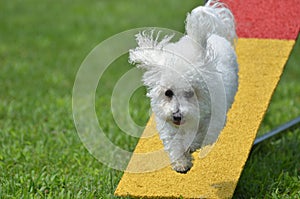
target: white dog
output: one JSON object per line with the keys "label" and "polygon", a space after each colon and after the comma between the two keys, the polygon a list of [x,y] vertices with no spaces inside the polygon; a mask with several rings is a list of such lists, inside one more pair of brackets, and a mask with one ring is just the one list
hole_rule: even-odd
{"label": "white dog", "polygon": [[[232,14],[229,9],[216,0],[209,0],[206,5],[195,8],[191,13],[187,15],[186,24],[186,33],[178,42],[171,42],[172,36],[166,36],[159,41],[159,33],[154,38],[154,32],[150,31],[149,33],[143,32],[136,36],[138,44],[138,48],[130,50],[130,63],[136,63],[137,67],[144,70],[143,80],[144,84],[148,89],[148,95],[151,100],[151,106],[154,113],[158,132],[164,145],[164,149],[168,152],[173,169],[181,173],[186,173],[192,166],[192,159],[190,153],[201,147],[215,142],[225,123],[226,113],[233,102],[238,85],[238,66],[234,46],[234,41],[236,37],[234,19]],[[214,106],[219,107],[223,104],[225,112],[224,118],[212,120],[212,111]],[[212,101],[212,93],[223,88],[223,94],[224,98],[221,97]],[[208,137],[208,131],[210,125],[213,132]],[[216,80],[219,75],[221,77],[221,81]],[[213,96],[222,96],[222,93],[218,94]]]}

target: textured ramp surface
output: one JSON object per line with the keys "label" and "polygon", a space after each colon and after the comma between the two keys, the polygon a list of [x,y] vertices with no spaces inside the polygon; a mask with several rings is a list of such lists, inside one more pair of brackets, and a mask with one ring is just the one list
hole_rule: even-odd
{"label": "textured ramp surface", "polygon": [[220,0],[226,3],[233,13],[237,22],[237,33],[239,37],[250,38],[259,38],[282,39],[290,39],[295,40],[298,34],[300,26],[300,0],[289,0],[285,1],[281,0]]}
{"label": "textured ramp surface", "polygon": [[[179,174],[172,170],[170,166],[164,168],[157,171],[145,173],[127,173],[125,172],[116,190],[115,194],[120,196],[153,197],[177,197],[182,196],[185,198],[227,198],[232,196],[242,170],[245,163],[254,140],[258,129],[268,105],[273,92],[280,78],[285,63],[294,44],[293,40],[289,41],[261,39],[239,39],[237,47],[238,61],[240,65],[240,80],[239,89],[232,107],[228,114],[227,124],[215,145],[205,158],[199,158],[199,152],[194,152],[194,165],[190,171],[186,174]],[[156,133],[154,137],[140,139],[135,151],[135,153],[143,153],[162,148],[162,144]],[[132,160],[128,166],[132,168],[150,164],[158,164],[149,160],[144,162]],[[144,132],[149,134],[149,131],[156,131],[154,122],[151,118]]]}

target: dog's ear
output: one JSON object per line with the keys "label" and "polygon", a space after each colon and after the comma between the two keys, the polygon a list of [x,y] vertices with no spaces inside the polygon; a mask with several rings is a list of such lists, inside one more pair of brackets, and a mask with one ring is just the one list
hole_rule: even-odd
{"label": "dog's ear", "polygon": [[132,64],[136,64],[138,68],[143,68],[141,69],[149,70],[153,69],[153,67],[159,66],[163,64],[163,56],[162,58],[163,51],[163,47],[167,45],[173,37],[175,35],[167,36],[163,37],[159,42],[159,38],[160,34],[159,31],[155,37],[153,29],[152,31],[148,32],[145,31],[140,33],[136,35],[136,40],[138,45],[135,49],[131,49],[129,52],[129,62]]}
{"label": "dog's ear", "polygon": [[132,64],[136,64],[137,67],[142,69],[149,70],[153,69],[155,67],[159,64],[159,54],[157,51],[157,50],[149,48],[144,48],[136,47],[138,48],[129,51],[129,62]]}

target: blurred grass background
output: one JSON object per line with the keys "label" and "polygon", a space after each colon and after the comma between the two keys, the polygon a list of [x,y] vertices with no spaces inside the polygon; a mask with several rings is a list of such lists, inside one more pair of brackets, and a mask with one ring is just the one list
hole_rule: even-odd
{"label": "blurred grass background", "polygon": [[[184,22],[187,12],[203,2],[202,1],[140,0],[107,1],[51,0],[40,1],[34,0],[17,0],[13,1],[3,0],[0,4],[0,161],[0,198],[114,198],[113,193],[123,172],[111,169],[102,164],[89,154],[78,137],[72,118],[72,89],[76,73],[82,61],[95,46],[105,39],[115,34],[132,28],[153,26],[173,29],[179,31],[184,31]],[[248,160],[237,187],[234,198],[297,198],[300,194],[300,136],[299,129],[295,128],[282,135],[267,141],[254,148]],[[264,120],[259,131],[260,135],[293,118],[300,115],[300,43],[298,39]],[[115,124],[110,109],[110,96],[115,83],[120,76],[131,68],[125,55],[112,64],[101,83],[102,87],[97,90],[96,108],[99,119],[107,135],[119,146],[130,151],[134,149],[137,139],[126,135]],[[139,125],[145,125],[148,119],[149,101],[145,96],[145,89],[140,87],[131,98],[130,107],[132,117]]]}

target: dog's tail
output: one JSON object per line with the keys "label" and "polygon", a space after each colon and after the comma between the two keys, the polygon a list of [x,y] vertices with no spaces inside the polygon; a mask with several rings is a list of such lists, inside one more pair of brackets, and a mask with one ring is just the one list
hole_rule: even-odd
{"label": "dog's tail", "polygon": [[206,43],[208,38],[213,34],[215,34],[225,38],[234,46],[234,41],[236,37],[235,27],[235,23],[233,15],[229,9],[222,3],[217,0],[208,0],[205,6],[200,6],[196,8],[189,13],[186,20],[186,31],[187,35],[191,37],[194,40],[202,45],[202,47],[206,48]]}

